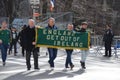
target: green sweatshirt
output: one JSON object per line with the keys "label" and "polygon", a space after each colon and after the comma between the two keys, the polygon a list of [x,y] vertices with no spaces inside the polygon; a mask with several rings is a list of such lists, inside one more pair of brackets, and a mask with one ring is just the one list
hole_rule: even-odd
{"label": "green sweatshirt", "polygon": [[3,44],[7,44],[10,43],[10,32],[7,28],[6,30],[0,30],[0,41],[1,39]]}

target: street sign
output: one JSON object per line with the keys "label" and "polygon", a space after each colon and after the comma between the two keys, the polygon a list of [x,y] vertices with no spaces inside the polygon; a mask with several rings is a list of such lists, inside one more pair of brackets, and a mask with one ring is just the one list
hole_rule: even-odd
{"label": "street sign", "polygon": [[34,4],[35,5],[40,4],[40,0],[30,0],[30,4]]}

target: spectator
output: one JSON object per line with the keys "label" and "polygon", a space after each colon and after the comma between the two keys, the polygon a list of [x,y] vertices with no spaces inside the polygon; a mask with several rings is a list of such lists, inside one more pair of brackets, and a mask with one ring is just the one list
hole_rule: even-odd
{"label": "spectator", "polygon": [[11,42],[10,43],[9,54],[13,53],[12,52],[12,48],[14,45],[14,56],[16,56],[17,52],[17,32],[16,28],[12,27],[11,30]]}
{"label": "spectator", "polygon": [[111,57],[111,47],[114,35],[113,36],[113,32],[110,25],[106,25],[106,28],[105,33],[103,38],[105,49],[105,55],[103,56],[107,57]]}
{"label": "spectator", "polygon": [[25,30],[27,27],[27,25],[25,25],[21,28],[23,29],[19,32],[17,39],[17,41],[20,40],[20,42],[19,42],[22,48],[22,55],[24,58],[25,54],[25,43],[26,45],[25,41],[26,43],[25,36]]}

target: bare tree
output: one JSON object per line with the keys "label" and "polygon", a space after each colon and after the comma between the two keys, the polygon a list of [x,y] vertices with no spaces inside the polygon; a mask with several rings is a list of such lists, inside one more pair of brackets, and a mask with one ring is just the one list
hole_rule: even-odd
{"label": "bare tree", "polygon": [[48,5],[47,0],[42,0],[43,4],[42,9],[42,14],[48,13],[47,12]]}
{"label": "bare tree", "polygon": [[70,11],[71,9],[73,0],[65,0],[65,6],[64,11]]}

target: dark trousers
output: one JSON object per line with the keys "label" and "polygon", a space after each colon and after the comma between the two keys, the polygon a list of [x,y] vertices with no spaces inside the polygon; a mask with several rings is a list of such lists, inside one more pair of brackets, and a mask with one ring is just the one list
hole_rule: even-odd
{"label": "dark trousers", "polygon": [[50,65],[50,67],[54,67],[54,61],[57,56],[57,49],[53,48],[48,48],[49,56],[49,61],[48,61]]}
{"label": "dark trousers", "polygon": [[9,52],[9,54],[11,50],[12,52],[12,48],[14,45],[14,55],[16,55],[17,51],[17,46],[16,45],[17,43],[15,39],[14,38],[10,44]]}
{"label": "dark trousers", "polygon": [[36,49],[32,51],[26,51],[26,64],[28,69],[32,68],[31,67],[30,58],[31,60],[31,55],[33,52],[34,64],[34,69],[37,69],[38,67],[38,53]]}
{"label": "dark trousers", "polygon": [[105,42],[105,56],[111,56],[111,42]]}
{"label": "dark trousers", "polygon": [[0,44],[1,53],[2,61],[5,62],[7,57],[7,54],[8,44]]}
{"label": "dark trousers", "polygon": [[73,64],[71,60],[71,57],[73,50],[66,50],[67,55],[66,60],[65,66],[67,69],[68,65],[72,66]]}
{"label": "dark trousers", "polygon": [[22,56],[26,55],[25,54],[25,49],[26,48],[22,47]]}

